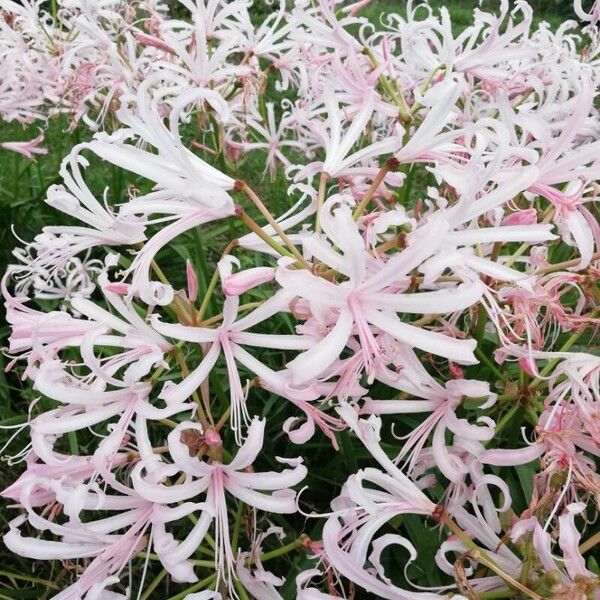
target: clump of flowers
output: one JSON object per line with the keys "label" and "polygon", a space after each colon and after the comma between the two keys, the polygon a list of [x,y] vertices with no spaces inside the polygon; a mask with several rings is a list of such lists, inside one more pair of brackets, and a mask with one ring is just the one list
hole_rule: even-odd
{"label": "clump of flowers", "polygon": [[[11,368],[31,384],[34,397],[24,429],[30,440],[7,459],[25,470],[2,494],[16,511],[3,538],[9,551],[31,559],[61,561],[67,573],[54,600],[148,600],[163,579],[178,599],[384,598],[409,600],[511,598],[600,599],[599,567],[591,557],[600,540],[597,523],[600,494],[600,359],[592,352],[599,314],[600,229],[596,204],[600,174],[600,131],[595,98],[600,79],[597,10],[574,6],[586,29],[570,21],[554,32],[544,22],[534,28],[528,3],[501,1],[495,13],[476,7],[472,25],[456,35],[447,10],[409,1],[403,14],[386,14],[376,26],[361,15],[369,1],[307,0],[275,4],[262,24],[253,23],[247,0],[182,0],[172,9],[155,0],[137,2],[64,0],[48,15],[41,2],[1,2],[0,116],[30,122],[64,112],[97,131],[63,158],[60,183],[47,189],[46,202],[63,215],[18,250],[2,284],[10,335]],[[99,160],[114,165],[131,184],[125,197],[90,190],[85,176]],[[258,166],[274,190],[268,201],[243,177]],[[311,457],[320,445],[348,470],[341,476]],[[425,557],[439,584],[420,585],[416,568]],[[271,571],[267,560],[292,556],[288,571]],[[41,139],[11,149],[33,155]]]}

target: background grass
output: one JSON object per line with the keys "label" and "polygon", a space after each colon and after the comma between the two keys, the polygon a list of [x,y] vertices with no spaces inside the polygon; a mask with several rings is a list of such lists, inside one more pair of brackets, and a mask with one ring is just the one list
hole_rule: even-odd
{"label": "background grass", "polygon": [[[14,153],[0,150],[0,262],[2,273],[11,260],[11,250],[18,242],[13,235],[11,226],[20,238],[30,241],[46,224],[59,224],[64,217],[43,203],[48,185],[60,182],[58,170],[61,159],[78,141],[88,139],[91,134],[82,126],[69,132],[67,118],[50,121],[46,130],[46,146],[49,152],[32,162]],[[301,448],[311,475],[306,483],[310,488],[310,494],[302,499],[317,510],[325,510],[348,474],[369,463],[368,453],[343,433],[340,437],[343,452],[335,453],[321,435]],[[58,563],[36,562],[10,555],[0,542],[0,599],[36,598],[43,600],[56,592],[35,577],[63,587],[72,574]],[[166,249],[157,258],[161,265],[180,266],[186,257],[193,257],[199,274],[201,295],[206,288],[212,265],[230,238],[244,233],[238,223],[231,220],[199,236],[189,233],[179,246]],[[447,582],[431,564],[432,556],[439,544],[437,533],[425,525],[420,518],[406,517],[394,524],[409,538],[420,540],[422,552],[410,571],[411,580],[424,585],[440,585]],[[238,165],[237,177],[245,179],[277,214],[288,208],[289,202],[284,193],[287,185],[280,173],[274,182],[263,176],[263,159],[258,153]],[[25,421],[27,407],[33,396],[14,371],[5,376],[3,367],[0,372],[0,424],[7,425]],[[148,184],[106,163],[94,161],[85,174],[89,186],[99,197],[108,185],[110,201],[115,203],[124,198],[129,183],[142,188]],[[289,414],[287,403],[264,392],[258,391],[251,395],[251,412],[269,417],[269,421],[277,425]],[[281,591],[285,598],[293,598],[293,574],[311,566],[304,552],[296,552],[267,565],[277,573],[291,576]],[[535,0],[536,21],[546,20],[554,27],[572,16],[570,0]],[[515,490],[515,505],[518,510],[527,506],[531,492],[532,467],[524,466],[507,475],[509,485]],[[457,32],[463,29],[471,22],[475,2],[431,0],[434,7],[448,6]],[[272,521],[290,533],[302,530],[318,540],[321,524],[318,520],[306,521],[300,516],[285,519],[275,516]],[[36,125],[25,129],[16,124],[0,123],[0,140],[28,139],[38,134]],[[363,13],[376,23],[384,12],[401,10],[405,2],[390,0],[374,0]],[[269,432],[273,449],[271,455],[294,456],[299,452],[276,427]],[[165,577],[157,586],[150,599],[164,600],[185,587],[171,585]],[[0,463],[0,488],[7,487],[18,475],[20,467]],[[273,9],[260,0],[254,8],[253,17],[258,22]],[[6,523],[17,514],[0,503],[0,529],[5,530]],[[474,367],[466,371],[467,376],[494,379],[486,367]],[[226,375],[217,370],[212,384],[224,403],[227,399],[219,381]],[[161,576],[161,569],[152,562],[146,584]],[[22,448],[26,441],[23,434],[6,451],[11,454]],[[283,321],[274,332],[291,333],[291,322]],[[400,567],[406,555],[396,553],[388,559]],[[279,468],[270,459],[262,457],[262,468]],[[6,442],[11,432],[0,431],[0,446]],[[414,425],[409,414],[403,424],[407,432]],[[506,434],[518,443],[518,427]],[[386,389],[376,390],[374,396],[385,397]],[[79,436],[78,442],[85,452],[86,440]],[[4,340],[9,331],[5,325],[0,332]],[[486,2],[484,8],[494,9],[496,2]],[[357,591],[356,600],[369,597]],[[283,363],[283,355],[273,360]],[[1,368],[6,361],[0,354]],[[172,283],[183,284],[182,277]],[[444,491],[439,485],[436,494]]]}

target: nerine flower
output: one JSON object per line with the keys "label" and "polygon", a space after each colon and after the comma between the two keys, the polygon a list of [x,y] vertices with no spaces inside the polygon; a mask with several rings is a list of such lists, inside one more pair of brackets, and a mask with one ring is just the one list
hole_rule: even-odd
{"label": "nerine flower", "polygon": [[[263,446],[265,421],[256,418],[250,423],[246,440],[231,461],[227,465],[215,460],[210,463],[190,454],[190,449],[182,440],[182,434],[187,431],[203,432],[198,423],[188,421],[179,424],[168,436],[169,453],[173,462],[168,465],[158,465],[139,463],[132,473],[133,486],[142,497],[169,504],[204,493],[206,508],[185,540],[178,543],[173,538],[169,543],[167,537],[157,550],[165,567],[178,581],[197,581],[192,565],[187,560],[201,543],[210,526],[214,522],[217,550],[215,554],[215,566],[228,580],[234,572],[236,549],[231,548],[226,493],[254,508],[275,513],[296,513],[295,495],[290,488],[302,481],[306,474],[306,469],[299,460],[279,460],[291,467],[280,472],[254,472],[248,469],[255,461]],[[176,485],[166,485],[160,480],[166,476],[175,476],[178,472],[184,475],[184,481]]]}
{"label": "nerine flower", "polygon": [[[304,242],[311,255],[342,275],[346,280],[337,284],[304,270],[295,270],[281,263],[275,278],[287,293],[306,299],[317,322],[330,329],[317,344],[288,364],[294,382],[300,384],[318,376],[338,358],[354,333],[358,336],[365,366],[369,375],[374,374],[374,366],[381,358],[382,352],[375,335],[380,331],[423,350],[460,362],[469,363],[477,362],[473,355],[474,344],[473,340],[460,340],[402,322],[396,313],[431,314],[461,310],[477,302],[483,291],[477,282],[420,293],[403,293],[410,281],[410,272],[433,254],[442,242],[447,227],[443,220],[433,220],[411,236],[407,248],[391,257],[387,262],[379,261],[368,252],[353,220],[348,205],[335,205],[335,198],[324,205],[322,225],[328,241],[315,237]],[[334,244],[340,251],[332,249]]]}

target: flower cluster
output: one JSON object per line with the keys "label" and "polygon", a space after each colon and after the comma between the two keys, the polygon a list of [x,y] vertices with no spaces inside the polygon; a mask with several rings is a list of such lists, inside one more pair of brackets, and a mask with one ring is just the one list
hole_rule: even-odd
{"label": "flower cluster", "polygon": [[[587,24],[583,39],[575,21],[553,31],[543,23],[534,28],[532,9],[523,1],[500,1],[497,14],[475,9],[472,25],[456,35],[447,10],[407,1],[405,13],[385,15],[377,27],[360,13],[369,2],[282,0],[258,26],[246,0],[182,0],[170,10],[157,0],[61,0],[49,15],[40,2],[0,0],[0,116],[30,122],[64,112],[96,131],[63,159],[60,184],[48,188],[45,201],[63,215],[20,249],[3,280],[12,368],[31,383],[36,400],[29,409],[29,444],[8,459],[27,468],[2,495],[20,509],[3,538],[9,551],[36,560],[60,560],[72,574],[54,600],[146,599],[148,562],[157,561],[170,581],[181,584],[178,599],[240,598],[318,600],[354,596],[414,600],[528,597],[534,599],[600,599],[600,578],[585,555],[600,539],[594,529],[600,492],[600,359],[585,348],[599,323],[600,230],[596,202],[600,177],[600,129],[595,97],[600,80],[600,40],[594,30],[599,10],[574,9]],[[294,586],[266,568],[263,547],[285,534],[280,515],[295,515],[297,539],[269,554],[305,553]],[[327,510],[310,496],[331,474],[310,463],[310,447],[318,442],[347,457],[343,485],[332,490]],[[441,584],[425,588],[411,583],[419,542],[410,532],[438,529],[434,560]],[[101,161],[115,166],[131,184],[125,197],[90,189],[85,174]],[[265,201],[238,173],[257,163],[271,179],[277,201]],[[530,490],[524,507],[514,500],[515,468]],[[29,154],[40,151],[39,140],[11,148]],[[504,434],[522,423],[527,437]],[[218,256],[205,250],[207,240],[217,240]]]}

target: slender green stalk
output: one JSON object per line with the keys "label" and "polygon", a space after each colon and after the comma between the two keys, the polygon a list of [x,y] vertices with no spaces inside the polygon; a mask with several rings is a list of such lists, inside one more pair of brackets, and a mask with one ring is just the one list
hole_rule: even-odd
{"label": "slender green stalk", "polygon": [[217,578],[217,574],[213,574],[208,577],[196,583],[182,592],[171,597],[166,600],[183,600],[190,594],[194,592],[199,591],[210,586],[215,582]]}
{"label": "slender green stalk", "polygon": [[308,539],[306,535],[301,535],[300,537],[286,545],[282,546],[279,548],[269,552],[261,554],[260,558],[261,562],[264,562],[274,558],[282,556],[291,552],[305,545]]}
{"label": "slender green stalk", "polygon": [[10,579],[14,579],[23,581],[27,581],[31,583],[38,583],[53,589],[58,589],[58,585],[51,581],[45,579],[14,572],[4,570],[0,570],[0,577],[6,577]]}
{"label": "slender green stalk", "polygon": [[321,233],[321,228],[320,215],[323,205],[325,201],[326,187],[327,180],[328,178],[328,174],[324,172],[321,172],[319,181],[319,185],[317,203],[316,221],[315,228],[316,233]]}
{"label": "slender green stalk", "polygon": [[294,257],[294,255],[270,236],[246,213],[244,209],[238,206],[236,210],[237,215],[248,228],[250,229],[259,237],[279,254],[282,256]]}
{"label": "slender green stalk", "polygon": [[[379,77],[379,81],[382,87],[387,93],[398,108],[401,119],[408,122],[412,120],[412,115],[401,90],[397,93],[396,93],[386,75],[382,73]],[[379,64],[375,56],[370,48],[365,47],[363,50],[365,54],[369,57],[374,68],[378,68]]]}
{"label": "slender green stalk", "polygon": [[472,540],[454,521],[444,510],[438,520],[447,527],[469,548],[474,559],[486,566],[494,572],[510,586],[533,600],[544,600],[543,598],[507,573],[489,556],[487,552],[475,544]]}
{"label": "slender green stalk", "polygon": [[149,600],[153,592],[167,574],[166,570],[163,569],[148,586],[144,591],[144,592],[140,598],[140,600]]}
{"label": "slender green stalk", "polygon": [[[549,361],[545,366],[540,373],[540,376],[533,380],[529,387],[530,390],[535,390],[544,382],[544,378],[551,372],[561,359],[560,358],[556,358]],[[557,352],[567,352],[579,339],[586,329],[584,327],[578,331],[572,334],[565,342]],[[599,309],[595,309],[592,313],[593,314],[597,313]]]}
{"label": "slender green stalk", "polygon": [[399,163],[395,158],[390,158],[380,169],[370,187],[357,206],[353,213],[354,220],[357,220],[362,214],[389,171],[397,167]]}
{"label": "slender green stalk", "polygon": [[479,347],[475,347],[475,354],[494,374],[497,378],[502,381],[506,381],[506,375],[500,371],[497,367],[485,354]]}
{"label": "slender green stalk", "polygon": [[243,520],[244,508],[245,504],[241,501],[238,503],[231,541],[231,546],[235,553],[237,551],[242,521]]}
{"label": "slender green stalk", "polygon": [[307,268],[308,266],[304,258],[290,239],[281,226],[272,215],[258,196],[245,182],[238,180],[236,183],[236,189],[245,193],[248,198],[252,201],[271,226],[288,248],[292,256],[296,258],[300,264]]}

